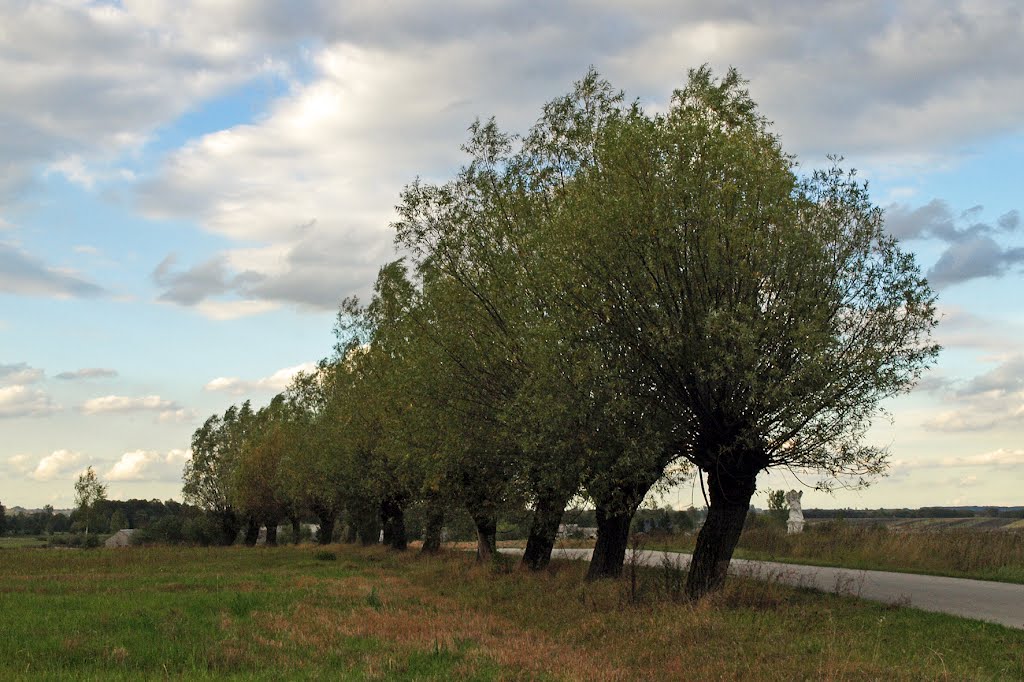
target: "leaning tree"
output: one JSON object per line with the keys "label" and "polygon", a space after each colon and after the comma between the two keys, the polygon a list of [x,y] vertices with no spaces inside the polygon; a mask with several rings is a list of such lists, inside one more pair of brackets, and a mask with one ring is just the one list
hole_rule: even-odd
{"label": "leaning tree", "polygon": [[688,595],[695,599],[722,586],[760,472],[777,466],[810,474],[821,488],[843,481],[862,483],[886,469],[885,450],[863,444],[863,437],[883,400],[908,389],[939,351],[929,338],[936,321],[935,298],[911,256],[883,231],[883,212],[869,201],[866,185],[836,165],[821,172],[802,175],[756,107],[734,69],[717,81],[707,67],[691,71],[687,86],[674,93],[668,112],[650,116],[637,105],[600,128],[592,161],[576,169],[561,195],[560,220],[549,222],[548,253],[558,272],[570,319],[584,320],[578,335],[626,357],[640,394],[675,419],[674,449],[706,475],[710,510],[698,538],[687,582]]}

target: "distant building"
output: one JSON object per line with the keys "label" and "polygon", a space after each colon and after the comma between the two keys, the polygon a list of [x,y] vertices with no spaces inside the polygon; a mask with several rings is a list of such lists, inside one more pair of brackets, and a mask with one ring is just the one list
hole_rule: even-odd
{"label": "distant building", "polygon": [[104,546],[110,548],[127,547],[131,545],[131,537],[136,531],[136,529],[121,529],[105,541]]}

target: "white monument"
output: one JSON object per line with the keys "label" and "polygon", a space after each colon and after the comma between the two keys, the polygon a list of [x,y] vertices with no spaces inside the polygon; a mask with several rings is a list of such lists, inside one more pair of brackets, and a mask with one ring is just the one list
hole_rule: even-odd
{"label": "white monument", "polygon": [[787,525],[787,534],[793,534],[802,533],[805,523],[801,505],[802,491],[792,490],[786,493],[785,498],[790,507],[789,515]]}

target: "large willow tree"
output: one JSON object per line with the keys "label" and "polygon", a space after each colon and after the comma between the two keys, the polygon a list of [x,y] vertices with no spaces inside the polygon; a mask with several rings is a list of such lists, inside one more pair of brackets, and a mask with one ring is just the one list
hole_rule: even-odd
{"label": "large willow tree", "polygon": [[550,268],[561,274],[563,297],[589,339],[630,356],[642,393],[676,419],[678,451],[707,477],[710,512],[697,540],[688,580],[688,594],[696,599],[721,585],[742,528],[759,473],[775,466],[812,473],[824,488],[841,479],[861,482],[885,470],[886,452],[861,442],[882,401],[909,388],[939,351],[929,338],[936,321],[934,297],[911,256],[883,231],[883,212],[870,202],[865,185],[837,167],[802,176],[733,70],[718,81],[704,68],[691,72],[687,86],[676,92],[665,115],[648,115],[637,105],[610,120],[600,129],[592,162],[576,170],[560,196],[561,212],[547,240]]}

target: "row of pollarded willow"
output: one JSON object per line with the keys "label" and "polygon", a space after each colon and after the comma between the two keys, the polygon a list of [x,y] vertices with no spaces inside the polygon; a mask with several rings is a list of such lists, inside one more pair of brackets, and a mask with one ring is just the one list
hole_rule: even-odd
{"label": "row of pollarded willow", "polygon": [[[437,529],[446,505],[464,505],[477,525],[481,559],[493,552],[496,514],[511,501],[528,503],[535,513],[523,563],[539,569],[549,560],[559,520],[570,498],[581,493],[595,505],[599,529],[590,577],[620,573],[632,515],[650,489],[683,463],[706,474],[711,502],[691,566],[687,589],[693,599],[721,586],[760,472],[778,465],[823,473],[823,485],[841,476],[869,477],[884,471],[885,453],[860,442],[881,401],[910,386],[939,350],[928,340],[935,321],[934,298],[910,255],[883,233],[881,212],[870,203],[864,186],[836,168],[801,178],[733,71],[718,81],[703,67],[673,97],[667,113],[650,115],[591,72],[568,95],[549,103],[535,126],[522,138],[503,134],[494,122],[474,124],[466,150],[471,160],[451,181],[438,185],[414,182],[402,193],[395,241],[409,259],[383,268],[369,306],[348,302],[339,316],[339,348],[334,361],[292,387],[292,402],[310,422],[305,431],[323,466],[344,472],[336,482],[360,488],[393,527],[411,500],[427,500]],[[331,389],[302,403],[309,383]]]}
{"label": "row of pollarded willow", "polygon": [[[474,126],[467,150],[472,160],[454,180],[439,186],[412,184],[403,196],[397,243],[410,252],[422,282],[440,281],[462,292],[471,311],[465,331],[506,364],[512,396],[503,405],[523,434],[543,434],[528,452],[558,458],[529,489],[537,510],[558,499],[558,483],[581,485],[598,509],[599,539],[591,575],[613,572],[621,564],[629,518],[650,487],[676,458],[690,462],[707,475],[711,510],[696,547],[687,589],[696,598],[722,583],[760,472],[779,465],[836,476],[870,477],[884,470],[885,453],[860,442],[881,401],[909,387],[939,351],[929,340],[935,321],[934,297],[911,257],[883,232],[883,213],[871,204],[864,185],[836,167],[801,178],[734,71],[716,81],[707,68],[694,71],[665,114],[649,115],[591,73],[567,96],[549,104],[534,129],[521,139],[502,134],[493,123]],[[469,361],[467,374],[482,382],[486,375]]]}

